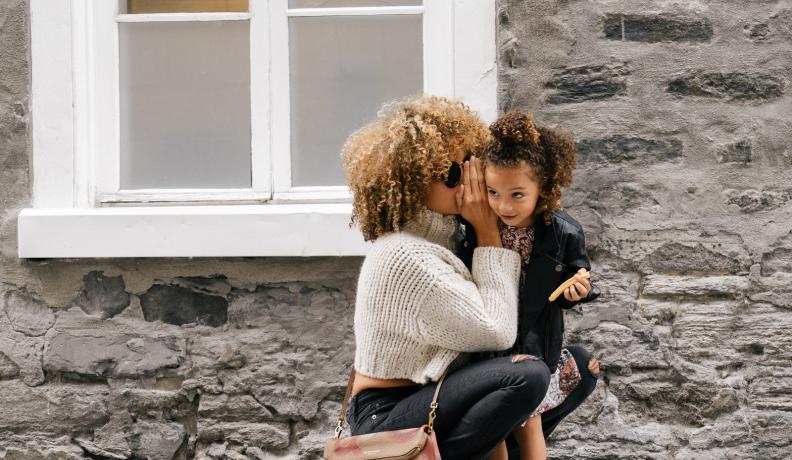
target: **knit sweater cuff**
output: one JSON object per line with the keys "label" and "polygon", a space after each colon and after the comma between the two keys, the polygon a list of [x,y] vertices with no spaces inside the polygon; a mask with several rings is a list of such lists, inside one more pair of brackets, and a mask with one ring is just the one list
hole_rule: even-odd
{"label": "knit sweater cuff", "polygon": [[488,281],[500,284],[500,280],[503,275],[498,274],[507,273],[507,278],[518,282],[521,263],[521,256],[515,251],[507,248],[486,246],[476,248],[473,253],[472,272],[473,277],[477,282]]}

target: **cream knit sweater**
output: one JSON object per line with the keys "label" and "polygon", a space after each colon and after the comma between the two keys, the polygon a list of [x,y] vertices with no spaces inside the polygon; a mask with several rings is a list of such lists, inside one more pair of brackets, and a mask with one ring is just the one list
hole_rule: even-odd
{"label": "cream knit sweater", "polygon": [[376,239],[362,266],[358,283],[354,322],[356,343],[355,368],[360,374],[383,379],[404,378],[421,384],[438,380],[442,373],[461,352],[509,349],[516,339],[520,255],[512,250],[493,247],[480,247],[475,249],[472,262],[472,273],[452,251],[457,226],[456,218],[425,210],[400,232],[389,233]]}

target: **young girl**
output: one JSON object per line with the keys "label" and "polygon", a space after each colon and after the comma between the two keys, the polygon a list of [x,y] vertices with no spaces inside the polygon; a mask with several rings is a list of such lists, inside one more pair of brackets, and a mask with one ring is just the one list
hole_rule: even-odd
{"label": "young girl", "polygon": [[[511,350],[482,354],[475,359],[512,355],[512,362],[527,360],[543,360],[552,372],[551,383],[544,400],[525,422],[512,432],[519,446],[521,459],[546,458],[545,439],[563,418],[579,406],[594,389],[599,371],[598,363],[583,348],[571,346],[563,348],[563,309],[569,309],[579,302],[591,301],[600,294],[583,275],[590,269],[581,225],[560,209],[560,188],[570,185],[576,162],[576,150],[572,137],[561,131],[535,125],[529,113],[513,112],[501,116],[490,128],[494,140],[487,149],[482,159],[485,166],[485,179],[490,206],[498,216],[502,245],[520,253],[522,262],[517,340]],[[578,281],[564,291],[563,296],[552,302],[547,299],[557,287],[574,275]],[[490,455],[489,459],[507,459],[507,447],[505,441]],[[475,233],[466,228],[465,249],[476,247]]]}

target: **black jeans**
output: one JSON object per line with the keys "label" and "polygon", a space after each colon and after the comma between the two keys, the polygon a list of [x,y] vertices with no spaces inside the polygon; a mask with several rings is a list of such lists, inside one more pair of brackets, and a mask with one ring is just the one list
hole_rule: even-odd
{"label": "black jeans", "polygon": [[[524,421],[543,399],[549,383],[550,373],[544,362],[527,360],[512,364],[510,356],[475,363],[455,371],[447,376],[440,390],[435,431],[443,460],[465,459],[470,460],[484,458],[519,425]],[[351,398],[347,414],[353,435],[418,427],[427,422],[430,405],[437,382],[427,384],[406,387],[364,390]]]}
{"label": "black jeans", "polygon": [[[591,358],[591,354],[581,347],[577,346],[566,346],[574,358],[581,376],[581,380],[575,388],[563,402],[558,406],[542,414],[542,426],[545,440],[547,439],[561,421],[583,403],[588,396],[592,393],[596,386],[598,377],[593,375],[588,368],[588,364]],[[519,448],[513,436],[507,437],[507,444],[509,455],[509,459],[519,459]]]}

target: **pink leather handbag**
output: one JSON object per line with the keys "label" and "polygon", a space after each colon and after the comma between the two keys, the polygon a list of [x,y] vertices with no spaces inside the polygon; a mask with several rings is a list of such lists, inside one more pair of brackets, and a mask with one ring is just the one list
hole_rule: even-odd
{"label": "pink leather handbag", "polygon": [[324,451],[324,459],[329,460],[430,460],[441,460],[437,441],[433,427],[438,407],[438,396],[441,385],[445,377],[445,372],[438,382],[429,411],[428,423],[418,427],[392,431],[380,432],[342,438],[343,422],[355,373],[354,368],[350,373],[349,380],[335,430],[335,435],[326,441]]}

